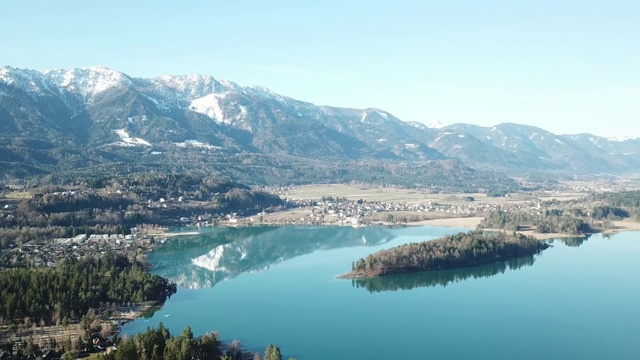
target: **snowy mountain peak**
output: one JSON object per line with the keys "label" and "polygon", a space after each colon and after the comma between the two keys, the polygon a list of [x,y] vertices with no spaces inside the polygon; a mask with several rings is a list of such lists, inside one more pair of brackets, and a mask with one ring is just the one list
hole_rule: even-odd
{"label": "snowy mountain peak", "polygon": [[278,94],[275,93],[265,86],[263,85],[251,85],[243,89],[247,92],[255,94],[258,94],[264,97],[279,100],[283,100],[283,97]]}
{"label": "snowy mountain peak", "polygon": [[21,69],[5,66],[0,69],[0,81],[10,84],[14,84],[19,86],[26,90],[34,92],[43,92],[47,91],[57,93],[64,91],[76,93],[86,100],[101,92],[113,87],[131,85],[131,79],[124,74],[115,70],[101,66],[93,67],[47,70],[41,71],[25,69]]}
{"label": "snowy mountain peak", "polygon": [[257,85],[253,84],[255,85],[249,85],[248,88],[249,89],[260,92],[269,93],[267,94],[272,94],[272,92],[270,89],[263,85]]}
{"label": "snowy mountain peak", "polygon": [[607,140],[617,142],[623,142],[631,140],[635,140],[639,139],[637,137],[621,136],[614,136],[616,137],[611,137],[607,138]]}
{"label": "snowy mountain peak", "polygon": [[428,128],[435,129],[439,129],[445,126],[440,122],[441,121],[435,120],[428,125],[427,126]]}
{"label": "snowy mountain peak", "polygon": [[18,75],[26,73],[38,73],[38,72],[34,70],[26,69],[15,68],[7,65],[5,66],[0,67],[0,79],[4,79],[12,77],[12,75]]}
{"label": "snowy mountain peak", "polygon": [[157,83],[162,85],[171,87],[177,90],[184,91],[191,87],[198,86],[215,86],[216,81],[213,77],[197,74],[190,74],[188,75],[164,75],[154,78],[153,81]]}
{"label": "snowy mountain peak", "polygon": [[15,71],[16,71],[16,69],[10,66],[2,66],[4,67],[0,67],[0,80],[2,80],[4,82],[9,82],[10,74]]}
{"label": "snowy mountain peak", "polygon": [[34,70],[26,69],[14,68],[10,66],[5,66],[0,69],[0,81],[12,85],[16,85],[26,90],[32,91],[36,91],[40,88],[38,83],[41,83],[41,73]]}
{"label": "snowy mountain peak", "polygon": [[189,75],[165,75],[152,79],[152,85],[157,89],[169,89],[182,97],[189,102],[202,97],[212,94],[218,94],[241,89],[241,87],[231,81],[217,80],[211,76],[195,74]]}
{"label": "snowy mountain peak", "polygon": [[88,99],[101,92],[114,87],[131,85],[131,79],[121,72],[101,66],[91,67],[64,69],[46,70],[42,72],[46,82],[56,87],[65,89],[69,91],[80,93],[84,99]]}

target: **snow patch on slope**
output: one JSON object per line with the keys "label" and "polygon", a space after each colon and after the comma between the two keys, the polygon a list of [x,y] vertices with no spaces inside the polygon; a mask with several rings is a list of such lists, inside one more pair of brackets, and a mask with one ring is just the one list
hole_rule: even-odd
{"label": "snow patch on slope", "polygon": [[145,95],[146,94],[141,94],[141,95],[149,100],[154,103],[155,106],[159,109],[170,109],[171,107],[165,103],[160,101],[153,97]]}
{"label": "snow patch on slope", "polygon": [[413,121],[408,121],[410,122],[406,122],[406,124],[410,125],[416,128],[423,130],[428,129],[428,126],[422,123]]}
{"label": "snow patch on slope", "polygon": [[135,137],[130,136],[125,129],[118,129],[113,131],[120,137],[121,141],[114,143],[114,145],[122,146],[126,147],[143,146],[152,146],[149,142],[143,139]]}
{"label": "snow patch on slope", "polygon": [[183,148],[192,147],[210,149],[221,149],[221,147],[215,146],[196,140],[188,140],[179,143],[175,143],[176,146]]}
{"label": "snow patch on slope", "polygon": [[203,97],[194,100],[190,103],[189,108],[190,110],[206,115],[220,123],[231,123],[231,121],[225,118],[222,108],[220,104],[220,100],[224,98],[226,94],[210,94]]}
{"label": "snow patch on slope", "polygon": [[451,132],[446,132],[436,138],[432,143],[433,144],[437,143],[438,142],[445,137],[449,135],[453,135],[455,133]]}
{"label": "snow patch on slope", "polygon": [[386,120],[388,120],[388,114],[385,113],[380,111],[377,111],[378,115],[379,115],[385,119]]}

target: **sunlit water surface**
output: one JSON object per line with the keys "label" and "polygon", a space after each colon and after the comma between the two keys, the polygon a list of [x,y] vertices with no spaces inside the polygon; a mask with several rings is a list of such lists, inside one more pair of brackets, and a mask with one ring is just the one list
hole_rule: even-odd
{"label": "sunlit water surface", "polygon": [[176,335],[189,323],[196,335],[217,329],[225,342],[238,338],[245,349],[262,350],[270,343],[279,345],[286,357],[293,356],[300,360],[323,359],[640,359],[640,233],[623,233],[607,238],[598,234],[584,240],[554,241],[553,247],[538,255],[468,269],[387,277],[356,281],[334,278],[350,270],[352,261],[378,250],[410,242],[422,241],[465,230],[445,227],[366,227],[267,227],[211,229],[201,235],[176,238],[168,241],[148,258],[156,266],[154,272],[179,284],[177,293],[147,319],[141,319],[124,326],[123,333],[133,334],[162,322]]}

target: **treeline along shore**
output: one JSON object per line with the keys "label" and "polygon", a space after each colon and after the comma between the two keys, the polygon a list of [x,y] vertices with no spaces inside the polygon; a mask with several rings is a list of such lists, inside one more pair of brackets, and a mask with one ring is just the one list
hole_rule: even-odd
{"label": "treeline along shore", "polygon": [[407,244],[381,251],[355,261],[350,272],[340,276],[340,278],[362,278],[415,272],[444,270],[475,266],[483,264],[537,253],[549,247],[549,245],[532,237],[516,233],[496,232],[485,232],[476,230],[465,233],[463,232],[424,242]]}

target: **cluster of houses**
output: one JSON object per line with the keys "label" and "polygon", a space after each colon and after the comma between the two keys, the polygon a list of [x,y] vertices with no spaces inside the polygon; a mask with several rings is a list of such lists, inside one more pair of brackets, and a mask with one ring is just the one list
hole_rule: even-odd
{"label": "cluster of houses", "polygon": [[135,239],[135,235],[109,234],[93,234],[91,235],[81,234],[71,238],[58,238],[53,240],[54,244],[62,245],[77,244],[84,244],[86,243],[94,245],[99,244],[113,244],[117,245],[126,244],[133,244]]}
{"label": "cluster of houses", "polygon": [[314,225],[328,224],[360,226],[385,222],[391,222],[402,223],[434,218],[473,217],[485,216],[488,212],[497,210],[506,211],[542,211],[541,201],[535,200],[516,202],[490,202],[476,201],[472,196],[464,196],[457,199],[456,204],[445,204],[433,202],[416,203],[404,202],[349,200],[345,198],[324,200],[300,199],[288,200],[290,207],[297,208],[297,216],[274,216],[264,217],[264,213],[248,218],[239,218],[232,216],[228,216],[219,223],[233,225],[260,224],[291,224]]}
{"label": "cluster of houses", "polygon": [[[313,225],[318,224],[363,225],[390,220],[379,214],[413,214],[419,218],[442,217],[465,217],[476,216],[499,206],[487,203],[476,203],[470,196],[465,205],[452,205],[429,202],[421,203],[400,203],[381,201],[374,201],[335,199],[321,201],[313,200],[287,200],[296,207],[309,210],[305,216],[296,218],[292,217],[279,217],[272,220],[280,224],[288,223]],[[247,219],[236,220],[236,222],[246,222],[261,223],[265,222],[261,216]],[[391,222],[399,220],[395,218]],[[272,221],[268,218],[266,222]]]}
{"label": "cluster of houses", "polygon": [[29,264],[36,267],[55,267],[58,262],[67,258],[74,258],[78,259],[88,256],[99,256],[108,251],[118,254],[129,254],[140,249],[145,252],[150,250],[153,242],[151,238],[147,237],[143,237],[136,239],[135,235],[120,235],[96,234],[90,235],[82,234],[71,238],[58,238],[43,244],[37,244],[27,243],[20,247],[14,247],[1,253],[0,256],[4,257],[4,263],[14,264],[19,263]]}

